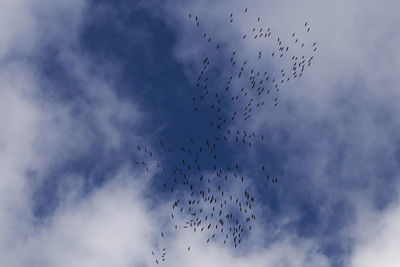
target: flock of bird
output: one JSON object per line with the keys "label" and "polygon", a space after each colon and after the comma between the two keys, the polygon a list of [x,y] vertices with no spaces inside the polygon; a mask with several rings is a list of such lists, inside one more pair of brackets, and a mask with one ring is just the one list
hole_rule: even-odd
{"label": "flock of bird", "polygon": [[[256,43],[262,41],[266,49],[257,51],[254,55],[248,55],[245,50],[241,55],[239,51],[212,39],[208,33],[199,34],[211,48],[214,48],[226,58],[226,62],[230,69],[224,73],[226,82],[221,84],[222,79],[214,80],[216,71],[223,64],[219,61],[213,66],[209,56],[205,56],[202,60],[199,73],[195,82],[195,86],[200,89],[192,98],[194,105],[194,112],[199,112],[202,100],[216,113],[214,120],[210,121],[210,125],[220,129],[226,124],[228,120],[233,120],[237,117],[247,121],[255,111],[261,109],[267,101],[267,97],[272,96],[274,108],[278,106],[279,92],[281,88],[292,80],[301,77],[306,69],[313,63],[314,55],[317,50],[317,42],[311,42],[308,48],[305,43],[301,41],[301,33],[292,33],[289,42],[273,34],[270,27],[262,24],[259,16],[255,25],[249,27],[249,32],[241,34],[243,43],[249,39]],[[278,70],[274,70],[269,65],[274,58],[281,60],[283,64],[288,64]],[[311,29],[305,21],[303,33],[308,33]],[[196,25],[200,28],[200,19],[195,15],[194,21]],[[229,24],[233,22],[233,12],[228,17]],[[228,101],[233,102],[240,102],[230,104],[224,102]],[[188,18],[193,19],[190,13]],[[247,8],[243,12],[247,14]],[[266,55],[269,50],[270,56]],[[286,62],[290,59],[290,64]]]}
{"label": "flock of bird", "polygon": [[[246,179],[242,174],[242,168],[239,162],[232,162],[225,167],[220,166],[218,148],[221,142],[228,142],[217,139],[210,140],[200,143],[191,138],[189,144],[176,148],[167,147],[164,140],[160,140],[160,147],[163,153],[172,153],[172,158],[177,160],[168,168],[166,163],[158,162],[152,167],[142,160],[135,163],[144,167],[148,173],[154,168],[163,174],[164,179],[161,186],[164,191],[173,194],[177,198],[172,202],[170,218],[173,223],[173,230],[190,230],[207,235],[206,243],[219,239],[225,244],[231,243],[235,248],[240,244],[245,233],[251,230],[251,222],[257,218],[254,212],[255,197],[247,187]],[[272,177],[267,171],[265,166],[260,166],[259,171],[265,179],[273,184],[278,184],[278,178]],[[151,160],[153,154],[151,150],[137,145],[138,152],[144,152],[139,158]],[[254,134],[246,137],[243,132],[242,139],[255,138]],[[164,232],[159,235],[164,239]],[[164,247],[161,253],[166,253]],[[157,263],[161,260],[156,258]],[[238,136],[238,130],[235,135]]]}
{"label": "flock of bird", "polygon": [[[291,33],[291,44],[285,42],[279,37],[275,38],[271,28],[261,24],[261,18],[257,17],[255,25],[249,28],[248,32],[242,33],[241,40],[256,42],[262,40],[270,42],[265,51],[259,50],[253,57],[237,50],[229,51],[230,46],[212,39],[210,34],[202,32],[199,36],[213,49],[217,50],[226,61],[223,74],[215,69],[219,67],[217,64],[213,65],[211,56],[205,56],[201,61],[200,70],[195,82],[195,94],[192,98],[194,113],[200,113],[204,106],[209,106],[215,116],[210,118],[210,126],[215,128],[214,135],[206,137],[202,136],[189,138],[185,144],[177,147],[169,146],[166,140],[160,140],[157,149],[157,154],[165,154],[167,159],[163,162],[156,160],[151,149],[138,144],[137,149],[141,159],[135,161],[136,165],[142,167],[148,172],[155,170],[163,176],[160,188],[171,195],[170,218],[172,231],[184,230],[203,235],[204,242],[219,242],[236,248],[242,243],[256,218],[255,209],[256,198],[245,179],[242,163],[235,161],[228,162],[221,147],[228,147],[234,144],[243,144],[246,148],[265,140],[264,135],[233,127],[230,122],[237,118],[247,121],[256,111],[261,109],[271,96],[274,108],[278,106],[279,90],[292,80],[301,77],[306,69],[312,64],[317,47],[315,42],[311,42],[311,54],[289,55],[292,50],[301,52],[305,47],[305,43],[300,41],[301,33]],[[263,180],[274,185],[278,185],[278,178],[272,176],[267,170],[269,166],[260,165],[258,171]],[[165,262],[167,254],[167,246],[151,252],[157,264]],[[287,63],[287,56],[291,64],[274,71],[270,62],[274,57]],[[200,32],[200,18],[188,14],[189,19],[194,21]],[[231,13],[228,17],[227,23],[233,24],[235,16]],[[306,21],[304,25],[304,33],[308,33],[311,29]],[[170,231],[161,231],[160,238],[165,239]],[[244,16],[248,14],[247,8],[243,12]],[[271,52],[267,57],[266,50]],[[153,166],[148,162],[156,162]],[[186,251],[190,251],[189,243]],[[297,49],[291,47],[296,45]],[[220,64],[219,60],[214,61]]]}

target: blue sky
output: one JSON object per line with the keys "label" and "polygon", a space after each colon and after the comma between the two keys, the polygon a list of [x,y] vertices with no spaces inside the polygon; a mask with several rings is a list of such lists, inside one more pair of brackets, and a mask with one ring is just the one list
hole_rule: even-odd
{"label": "blue sky", "polygon": [[[399,162],[399,79],[400,55],[397,50],[400,40],[396,30],[400,20],[397,2],[347,1],[255,1],[245,4],[241,1],[84,1],[6,1],[0,12],[0,162],[2,177],[0,181],[0,254],[6,266],[156,266],[152,252],[167,247],[165,266],[397,266],[400,241]],[[238,248],[223,244],[221,238],[206,244],[207,236],[182,229],[174,230],[174,224],[183,225],[189,214],[170,220],[171,208],[176,199],[188,200],[191,194],[182,186],[176,186],[173,194],[164,191],[163,184],[170,186],[171,168],[180,163],[189,147],[194,152],[201,143],[205,150],[207,141],[218,144],[216,152],[200,159],[202,171],[193,168],[185,173],[191,177],[213,177],[213,166],[217,165],[232,181],[215,183],[225,187],[225,193],[240,197],[246,189],[256,197],[253,210],[257,217]],[[246,60],[257,70],[268,70],[273,76],[291,63],[290,58],[270,58],[277,44],[241,38],[257,25],[271,26],[272,36],[289,44],[293,32],[305,45],[307,57],[314,55],[313,62],[300,77],[280,85],[280,91],[272,90],[262,109],[255,109],[249,120],[230,119],[232,112],[243,108],[244,101],[230,101],[242,85],[239,79],[234,81],[229,92],[220,94],[227,122],[220,131],[210,125],[210,120],[216,120],[215,113],[210,110],[211,98],[199,103],[200,92],[196,85],[203,59],[208,56],[210,60],[210,95],[225,84],[233,70],[229,60],[235,50],[239,62]],[[221,142],[228,129],[255,133],[251,147],[231,139]],[[271,176],[280,179],[277,185],[267,181],[260,167],[264,165]],[[233,177],[235,162],[240,164],[238,175],[245,178],[243,183]],[[204,32],[213,37],[210,45],[202,36]],[[135,163],[143,160],[150,171]],[[152,152],[152,158],[143,154],[144,148]],[[261,49],[264,61],[256,61]],[[195,15],[199,17],[200,27],[194,24]],[[303,27],[306,20],[311,30],[307,32]],[[278,106],[274,108],[274,97],[279,97]],[[312,51],[313,42],[317,42],[317,52]],[[303,53],[300,48],[293,48],[293,53]],[[235,20],[229,23],[231,12]]]}

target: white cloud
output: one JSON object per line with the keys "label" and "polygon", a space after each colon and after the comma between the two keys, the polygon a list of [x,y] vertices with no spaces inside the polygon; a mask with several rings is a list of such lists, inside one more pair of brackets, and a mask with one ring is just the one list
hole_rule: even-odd
{"label": "white cloud", "polygon": [[144,205],[139,194],[141,185],[131,181],[132,177],[126,179],[116,177],[113,182],[99,189],[93,194],[76,199],[67,203],[63,203],[44,225],[36,228],[34,233],[26,238],[25,242],[17,250],[25,256],[21,258],[20,266],[29,266],[32,261],[39,266],[111,266],[139,266],[143,262],[149,261],[151,257],[150,251],[152,250],[150,239],[156,223],[152,223],[152,219],[149,212],[149,208]]}
{"label": "white cloud", "polygon": [[400,216],[400,206],[397,200],[395,203],[394,203],[384,210],[379,211],[370,207],[361,206],[358,211],[357,222],[353,229],[353,233],[356,241],[354,251],[349,260],[349,266],[356,267],[384,266],[382,267],[396,266],[400,259],[398,251],[400,244],[400,228],[399,224]]}
{"label": "white cloud", "polygon": [[[85,5],[84,1],[51,1],[38,3],[34,1],[3,1],[0,13],[0,103],[1,107],[0,122],[3,129],[0,134],[0,153],[2,176],[0,183],[0,246],[2,261],[6,266],[54,266],[64,262],[66,266],[71,266],[67,258],[80,250],[79,246],[69,251],[65,247],[75,246],[80,234],[75,231],[80,227],[86,231],[87,236],[80,240],[83,248],[88,244],[106,247],[107,236],[100,236],[100,228],[85,229],[83,225],[90,226],[98,214],[110,215],[99,222],[104,225],[115,223],[115,238],[123,238],[123,227],[127,228],[132,221],[123,216],[118,222],[113,221],[114,205],[119,205],[119,200],[132,203],[134,195],[114,195],[110,192],[110,206],[91,206],[94,210],[90,214],[85,199],[78,203],[67,203],[43,222],[33,214],[36,207],[34,195],[47,176],[68,160],[76,159],[83,155],[90,155],[92,146],[98,143],[104,144],[105,152],[117,150],[123,147],[121,131],[117,125],[137,126],[141,117],[140,113],[131,103],[119,99],[112,90],[112,82],[104,78],[104,73],[74,51]],[[83,99],[66,102],[58,99],[49,92],[59,90],[44,82],[46,78],[38,69],[34,57],[50,44],[56,46],[60,51],[59,58],[81,87]],[[62,200],[83,198],[82,179],[79,175],[69,175],[59,189]],[[140,218],[145,218],[142,210],[133,221],[140,224]],[[65,243],[58,243],[60,239],[65,239]],[[85,255],[94,259],[92,254]],[[61,216],[63,221],[57,221]]]}

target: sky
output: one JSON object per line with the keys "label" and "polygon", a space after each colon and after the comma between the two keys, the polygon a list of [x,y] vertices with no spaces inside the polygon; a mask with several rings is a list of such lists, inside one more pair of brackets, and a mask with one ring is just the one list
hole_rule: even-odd
{"label": "sky", "polygon": [[[281,1],[197,0],[135,1],[123,0],[3,0],[0,12],[0,256],[3,266],[97,266],[140,267],[157,265],[151,252],[168,248],[164,266],[279,266],[342,266],[347,267],[398,266],[400,244],[400,105],[399,46],[400,2],[392,0]],[[302,76],[281,84],[278,93],[274,88],[262,108],[255,108],[250,119],[231,119],[232,112],[243,107],[244,102],[231,100],[243,84],[235,78],[230,91],[219,95],[226,108],[220,113],[228,118],[221,131],[239,129],[256,134],[251,146],[239,144],[233,139],[218,143],[218,168],[231,175],[226,166],[240,162],[239,175],[245,177],[245,182],[234,180],[224,183],[226,193],[243,196],[243,190],[250,191],[255,198],[253,210],[257,216],[238,247],[223,244],[219,238],[206,244],[206,236],[183,229],[175,230],[170,218],[172,204],[178,198],[184,201],[190,198],[190,191],[178,186],[172,194],[162,186],[172,175],[168,171],[182,159],[181,147],[193,147],[192,138],[196,144],[224,136],[210,122],[217,115],[208,107],[213,100],[199,102],[200,92],[195,85],[205,57],[211,59],[209,92],[222,88],[231,72],[231,51],[237,52],[237,58],[275,75],[293,61],[288,57],[269,56],[277,47],[276,38],[291,44],[289,53],[304,53],[293,45],[292,32],[305,44],[306,57],[314,56]],[[273,41],[254,41],[250,31],[257,25],[271,28]],[[213,176],[214,159],[202,160],[203,171],[193,169],[187,172],[189,177]],[[280,182],[273,184],[260,173],[262,164]],[[174,219],[183,225],[186,215]],[[257,60],[258,52],[262,50],[263,63]],[[151,157],[143,153],[144,148],[152,153]],[[202,33],[212,37],[210,44]],[[170,154],[164,147],[174,148]],[[139,163],[145,160],[147,169]],[[194,16],[201,22],[197,27]],[[318,50],[312,50],[314,41]],[[310,31],[304,29],[306,21]]]}

